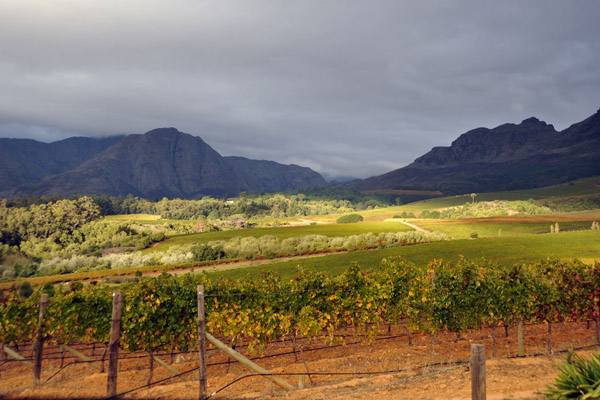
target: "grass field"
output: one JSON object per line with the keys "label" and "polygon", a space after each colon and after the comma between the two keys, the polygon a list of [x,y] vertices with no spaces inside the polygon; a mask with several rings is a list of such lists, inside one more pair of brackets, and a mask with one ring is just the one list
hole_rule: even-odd
{"label": "grass field", "polygon": [[[478,237],[489,237],[506,236],[528,234],[538,234],[549,233],[551,222],[515,222],[489,221],[478,221],[471,219],[467,220],[422,220],[414,221],[411,223],[428,230],[441,232],[455,239],[463,239],[470,238],[471,233],[477,233]],[[590,229],[591,223],[591,221],[574,221],[560,222],[559,227],[561,231],[569,231]]]}
{"label": "grass field", "polygon": [[311,235],[322,235],[331,237],[342,236],[347,236],[371,232],[375,234],[383,232],[403,232],[412,231],[413,229],[397,221],[370,223],[366,222],[347,224],[330,224],[276,227],[266,228],[256,228],[236,230],[210,232],[172,237],[145,251],[150,252],[164,251],[173,246],[195,243],[199,244],[217,240],[227,240],[233,237],[258,237],[266,235],[271,235],[281,239],[300,236]]}
{"label": "grass field", "polygon": [[143,225],[162,225],[167,223],[174,224],[186,224],[190,225],[196,222],[188,220],[162,219],[159,215],[145,214],[125,214],[123,215],[110,215],[103,218],[109,221],[131,222]]}
{"label": "grass field", "polygon": [[516,263],[530,263],[545,259],[578,259],[590,263],[595,261],[600,262],[600,231],[587,231],[567,232],[555,234],[510,236],[510,237],[447,241],[377,250],[361,251],[293,260],[265,262],[259,265],[209,268],[207,272],[216,279],[223,277],[230,279],[243,279],[258,275],[264,272],[276,272],[285,278],[291,278],[298,266],[307,270],[321,271],[333,275],[343,272],[355,261],[364,269],[374,267],[380,263],[381,259],[400,256],[419,265],[425,265],[433,259],[441,259],[445,261],[455,261],[461,255],[469,259],[490,259],[500,264],[509,265]]}

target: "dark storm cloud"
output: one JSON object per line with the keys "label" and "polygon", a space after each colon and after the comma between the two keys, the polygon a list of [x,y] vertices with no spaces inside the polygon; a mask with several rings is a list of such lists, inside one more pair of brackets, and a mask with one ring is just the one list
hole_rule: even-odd
{"label": "dark storm cloud", "polygon": [[332,176],[370,177],[405,165],[434,146],[447,145],[464,131],[481,126],[491,127],[536,116],[561,129],[594,113],[600,104],[600,28],[595,20],[600,13],[600,2],[588,1],[427,1],[223,1],[177,0],[173,1],[7,0],[0,3],[0,136],[54,140],[73,135],[99,135],[142,132],[169,125],[202,138],[221,153],[305,165]]}

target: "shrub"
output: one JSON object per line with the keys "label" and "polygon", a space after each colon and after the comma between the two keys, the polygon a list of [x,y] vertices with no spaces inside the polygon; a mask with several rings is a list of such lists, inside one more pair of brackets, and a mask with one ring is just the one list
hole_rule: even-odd
{"label": "shrub", "polygon": [[28,281],[25,281],[20,285],[19,290],[19,296],[24,299],[28,298],[32,295],[34,290],[33,289],[31,285]]}
{"label": "shrub", "polygon": [[340,216],[342,217],[338,218],[336,222],[340,224],[347,223],[355,223],[363,221],[363,217],[359,214],[347,214],[349,215]]}
{"label": "shrub", "polygon": [[471,232],[470,237],[471,238],[473,239],[478,238],[478,233],[476,232]]}
{"label": "shrub", "polygon": [[560,371],[554,385],[548,386],[543,393],[548,399],[596,399],[600,397],[600,355],[594,353],[591,360],[585,359],[573,353],[569,353],[564,364],[559,365]]}
{"label": "shrub", "polygon": [[2,273],[2,278],[8,279],[12,279],[15,278],[15,271],[13,267],[7,267]]}
{"label": "shrub", "polygon": [[203,245],[199,245],[191,248],[191,251],[193,255],[193,259],[196,261],[200,261],[215,260],[225,257],[225,253],[222,247],[218,246],[214,247]]}
{"label": "shrub", "polygon": [[54,297],[55,291],[54,285],[53,284],[48,282],[48,283],[45,284],[42,289],[42,293],[48,294],[49,297]]}

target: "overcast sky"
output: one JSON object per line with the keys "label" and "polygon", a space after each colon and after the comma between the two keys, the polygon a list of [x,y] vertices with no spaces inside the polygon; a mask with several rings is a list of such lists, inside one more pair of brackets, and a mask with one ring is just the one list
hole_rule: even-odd
{"label": "overcast sky", "polygon": [[534,115],[561,130],[593,114],[600,106],[600,1],[505,0],[501,1],[268,0],[0,0],[0,137],[32,138],[49,142],[76,135],[93,136],[127,133],[143,133],[154,128],[171,126],[202,138],[223,155],[235,155],[309,166],[328,177],[351,176],[364,178],[405,166],[434,146],[447,146],[463,132],[480,126],[492,128],[506,122],[517,122]]}

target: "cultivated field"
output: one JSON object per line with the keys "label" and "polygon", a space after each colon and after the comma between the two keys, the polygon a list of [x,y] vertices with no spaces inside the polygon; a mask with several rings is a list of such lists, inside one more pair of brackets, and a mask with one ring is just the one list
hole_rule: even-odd
{"label": "cultivated field", "polygon": [[[129,260],[130,266],[85,268],[71,274],[24,277],[0,282],[3,291],[29,281],[36,288],[59,282],[82,281],[83,287],[73,284],[56,288],[57,297],[50,299],[48,355],[58,351],[53,345],[70,342],[93,359],[87,363],[66,364],[52,355],[42,363],[43,387],[30,392],[29,368],[4,356],[0,361],[0,396],[47,396],[51,397],[104,396],[107,374],[98,372],[98,349],[89,354],[91,342],[100,349],[107,343],[111,290],[122,289],[125,294],[126,306],[119,392],[136,389],[127,398],[197,398],[197,382],[187,382],[155,364],[154,386],[143,389],[150,354],[158,355],[193,381],[196,366],[195,285],[201,283],[207,286],[207,329],[297,386],[302,378],[305,389],[286,394],[259,377],[246,377],[248,372],[215,350],[209,350],[209,392],[222,390],[212,398],[383,398],[465,398],[469,396],[469,343],[485,343],[489,359],[488,398],[539,398],[539,391],[552,382],[558,370],[546,353],[578,348],[585,352],[598,343],[593,320],[593,282],[600,260],[600,209],[588,209],[600,198],[599,179],[590,179],[550,188],[437,198],[404,205],[355,211],[365,219],[361,223],[335,224],[341,214],[257,219],[259,227],[191,234],[197,221],[169,219],[150,214],[105,216],[99,223],[122,224],[116,232],[148,227],[152,235],[162,233],[151,246],[137,252],[134,246],[113,249],[98,259]],[[39,292],[23,303],[15,292],[5,299],[0,339],[32,360]],[[509,289],[531,297],[519,310],[500,310],[502,304],[513,304],[511,298],[493,298],[477,306],[484,286],[486,296],[507,282],[506,276],[518,276],[523,287]],[[515,358],[517,321],[524,320],[527,358]],[[90,309],[104,309],[103,313],[79,319],[81,305]],[[496,356],[490,356],[492,336],[496,337]],[[245,247],[244,252],[231,253],[231,246]],[[576,270],[578,278],[570,282],[571,271]],[[397,292],[388,292],[390,281]]]}

